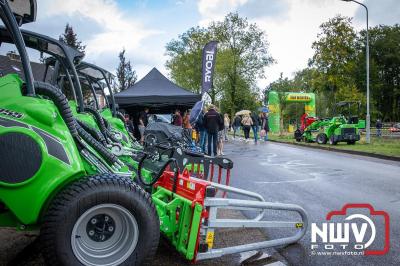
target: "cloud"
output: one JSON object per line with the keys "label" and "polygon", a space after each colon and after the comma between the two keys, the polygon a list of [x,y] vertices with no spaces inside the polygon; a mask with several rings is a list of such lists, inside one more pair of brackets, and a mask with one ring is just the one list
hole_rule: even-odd
{"label": "cloud", "polygon": [[283,72],[284,76],[293,76],[294,72],[306,67],[309,58],[313,56],[312,42],[316,40],[317,35],[320,31],[319,26],[324,22],[338,14],[349,16],[353,16],[357,7],[353,6],[347,6],[345,2],[328,0],[324,1],[302,0],[292,1],[287,11],[287,20],[283,21],[265,21],[258,19],[254,20],[259,26],[267,32],[270,43],[270,49],[272,56],[276,58],[278,63],[266,69],[266,73],[267,79],[259,81],[259,86],[265,88],[267,84],[274,80],[279,78],[280,73]]}
{"label": "cloud", "polygon": [[[369,13],[369,19],[370,25],[376,25],[381,24],[392,25],[400,23],[400,6],[398,0],[387,0],[375,1],[367,0],[363,3],[368,7]],[[365,8],[354,3],[348,3],[353,4],[359,6],[355,15],[355,19],[365,24]]]}
{"label": "cloud", "polygon": [[[294,71],[299,70],[307,66],[307,60],[311,57],[313,52],[311,48],[312,42],[316,39],[320,24],[338,14],[355,17],[353,24],[357,30],[365,29],[365,12],[362,7],[354,3],[347,3],[337,0],[181,0],[153,1],[145,0],[39,0],[37,21],[22,27],[56,38],[62,33],[67,22],[72,25],[80,40],[87,45],[87,54],[85,60],[99,65],[115,73],[118,62],[118,54],[122,47],[126,47],[126,55],[132,62],[140,77],[144,76],[154,65],[165,74],[165,44],[191,27],[197,25],[206,26],[210,21],[223,19],[227,13],[237,11],[240,15],[248,18],[250,22],[255,23],[267,33],[271,53],[278,63],[266,68],[267,79],[259,80],[258,85],[263,88],[270,82],[278,78],[281,71],[286,76],[290,76]],[[370,12],[370,21],[372,26],[382,23],[390,24],[399,23],[400,11],[398,0],[385,0],[379,1],[365,0]]]}
{"label": "cloud", "polygon": [[252,0],[248,0],[245,4],[241,5],[238,9],[239,13],[247,17],[267,19],[273,19],[281,21],[282,20],[287,19],[287,11],[289,7],[288,3],[283,0],[272,0],[266,1]]}
{"label": "cloud", "polygon": [[86,45],[86,60],[90,62],[101,62],[101,66],[113,71],[116,67],[118,63],[118,54],[124,46],[127,57],[133,57],[139,61],[147,62],[156,60],[149,52],[145,50],[143,43],[146,39],[156,35],[162,34],[164,32],[150,28],[146,28],[140,21],[133,18],[128,14],[123,12],[114,0],[87,0],[83,1],[77,0],[41,0],[38,4],[38,17],[36,23],[28,24],[26,28],[57,38],[62,33],[67,22],[72,25],[80,40]]}
{"label": "cloud", "polygon": [[198,10],[202,18],[199,22],[200,25],[204,26],[208,25],[211,21],[222,20],[225,15],[230,12],[235,10],[238,6],[243,4],[247,2],[247,0],[199,0],[198,3]]}
{"label": "cloud", "polygon": [[222,20],[227,13],[232,12],[238,12],[242,15],[248,17],[257,18],[255,17],[264,18],[272,17],[277,18],[284,18],[285,10],[287,7],[287,2],[284,0],[266,0],[262,1],[256,0],[200,0],[198,3],[198,10],[202,18],[199,23],[200,25],[204,26],[208,25],[211,21]]}

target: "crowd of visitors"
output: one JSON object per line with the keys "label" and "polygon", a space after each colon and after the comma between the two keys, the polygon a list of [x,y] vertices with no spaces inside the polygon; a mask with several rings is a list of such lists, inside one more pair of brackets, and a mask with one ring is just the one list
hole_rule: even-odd
{"label": "crowd of visitors", "polygon": [[216,156],[224,155],[223,150],[224,142],[228,141],[228,133],[231,129],[233,132],[233,140],[239,135],[242,129],[246,143],[250,140],[250,131],[253,131],[254,142],[257,143],[261,138],[264,142],[268,140],[268,133],[269,129],[268,122],[268,115],[264,113],[257,114],[256,112],[251,113],[240,116],[238,115],[230,119],[228,113],[223,115],[219,113],[217,108],[213,104],[207,109],[202,110],[195,125],[192,125],[199,134],[198,143],[203,153]]}
{"label": "crowd of visitors", "polygon": [[[211,156],[219,156],[223,155],[224,142],[229,141],[228,134],[232,129],[234,139],[241,135],[241,131],[243,131],[245,141],[248,142],[250,139],[250,132],[253,133],[254,142],[257,144],[259,140],[267,141],[269,128],[268,125],[268,117],[267,113],[262,113],[258,114],[255,112],[234,116],[231,120],[227,113],[223,114],[219,113],[217,106],[211,105],[208,108],[204,108],[200,113],[197,120],[194,124],[190,124],[190,118],[191,110],[186,110],[182,117],[180,109],[175,110],[171,118],[171,123],[176,126],[182,127],[188,136],[193,136],[193,139],[200,148],[202,152]],[[145,128],[149,122],[149,108],[145,108],[139,115],[137,122],[137,128],[140,134],[140,141],[143,145]],[[135,127],[128,114],[125,117],[129,131],[133,132]],[[192,133],[194,129],[196,134]]]}

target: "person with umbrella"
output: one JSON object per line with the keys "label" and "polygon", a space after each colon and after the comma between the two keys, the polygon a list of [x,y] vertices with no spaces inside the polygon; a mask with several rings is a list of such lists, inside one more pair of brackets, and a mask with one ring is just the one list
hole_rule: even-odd
{"label": "person with umbrella", "polygon": [[204,101],[203,100],[196,102],[196,103],[193,107],[190,114],[190,123],[196,130],[199,134],[199,144],[201,149],[203,153],[206,153],[207,135],[207,131],[204,125],[204,116],[207,110],[204,106]]}
{"label": "person with umbrella", "polygon": [[243,129],[245,137],[246,142],[248,142],[250,130],[253,124],[253,122],[251,116],[249,114],[245,114],[241,122],[243,125]]}

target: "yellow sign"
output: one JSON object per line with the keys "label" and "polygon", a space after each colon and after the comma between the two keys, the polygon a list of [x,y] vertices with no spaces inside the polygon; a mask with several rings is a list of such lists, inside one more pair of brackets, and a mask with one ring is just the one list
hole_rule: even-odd
{"label": "yellow sign", "polygon": [[301,94],[288,94],[286,100],[286,101],[291,102],[306,102],[311,101],[311,97],[309,95]]}
{"label": "yellow sign", "polygon": [[208,233],[207,231],[206,242],[208,244],[208,248],[211,249],[212,249],[214,240],[214,232],[210,231]]}
{"label": "yellow sign", "polygon": [[306,113],[308,111],[315,111],[315,107],[310,105],[305,105],[305,109]]}
{"label": "yellow sign", "polygon": [[278,113],[279,111],[278,105],[274,104],[269,104],[268,107],[270,113]]}

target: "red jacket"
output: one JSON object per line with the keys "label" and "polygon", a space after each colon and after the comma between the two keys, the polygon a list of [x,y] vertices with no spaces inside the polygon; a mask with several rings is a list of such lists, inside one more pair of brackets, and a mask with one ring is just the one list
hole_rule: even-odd
{"label": "red jacket", "polygon": [[182,116],[179,114],[174,116],[173,125],[178,126],[182,126]]}

